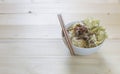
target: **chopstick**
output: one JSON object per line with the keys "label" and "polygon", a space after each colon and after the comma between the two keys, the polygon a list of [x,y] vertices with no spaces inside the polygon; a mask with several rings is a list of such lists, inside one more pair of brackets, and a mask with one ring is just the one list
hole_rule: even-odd
{"label": "chopstick", "polygon": [[64,33],[66,42],[70,51],[70,53],[73,57],[75,55],[72,45],[71,41],[69,37],[66,29],[64,25],[63,18],[62,20],[62,15],[61,14],[57,14],[59,20],[63,33]]}

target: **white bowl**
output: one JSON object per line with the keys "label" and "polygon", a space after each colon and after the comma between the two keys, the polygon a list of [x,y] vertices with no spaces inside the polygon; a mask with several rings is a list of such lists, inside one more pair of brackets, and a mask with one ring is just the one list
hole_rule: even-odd
{"label": "white bowl", "polygon": [[[89,55],[93,53],[97,52],[97,50],[99,50],[102,44],[100,44],[100,45],[95,47],[89,48],[82,48],[72,45],[73,48],[76,55]],[[76,22],[72,22],[65,25],[66,28],[70,27],[71,25],[75,23],[79,23],[82,24],[82,22],[78,21],[74,21]],[[62,37],[65,44],[67,47],[66,43],[63,32],[62,33]]]}

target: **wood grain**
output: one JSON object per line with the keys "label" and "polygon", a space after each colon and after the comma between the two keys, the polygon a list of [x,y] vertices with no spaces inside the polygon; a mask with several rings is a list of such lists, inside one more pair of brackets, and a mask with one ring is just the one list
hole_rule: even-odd
{"label": "wood grain", "polygon": [[[53,73],[62,74],[60,73],[65,74],[76,74],[78,73],[89,74],[87,73],[94,74],[98,73],[103,74],[118,74],[120,73],[119,70],[120,66],[119,66],[120,64],[116,61],[119,61],[120,58],[117,56],[113,56],[115,57],[108,56],[104,58],[102,57],[104,56],[97,54],[99,55],[93,55],[98,57],[96,58],[91,58],[87,56],[86,57],[82,56],[74,57],[69,57],[63,56],[65,57],[57,56],[41,57],[13,57],[5,58],[7,57],[1,58],[0,59],[1,59],[0,64],[1,65],[0,69],[0,73],[7,74],[28,74],[32,73],[35,74],[33,73],[40,74],[38,73],[44,74],[48,73],[53,74]],[[6,71],[7,69],[7,73]]]}
{"label": "wood grain", "polygon": [[[57,18],[57,14],[53,13],[54,14],[48,13],[50,14],[0,14],[0,18],[1,22],[0,20],[0,25],[47,25],[49,24],[52,25],[50,24],[55,25],[59,25],[58,19]],[[119,20],[120,18],[120,13],[115,13],[111,14],[107,13],[109,14],[101,13],[78,13],[80,14],[76,13],[68,13],[70,14],[63,13],[63,19],[65,20],[65,24],[71,21],[80,20],[82,20],[88,17],[93,17],[99,19],[102,25],[103,24],[118,25],[120,24]]]}
{"label": "wood grain", "polygon": [[[0,0],[0,74],[120,74],[120,41],[120,20],[119,22],[120,16],[120,0]],[[104,27],[106,27],[108,35],[109,36],[101,48],[98,52],[88,56],[78,56],[70,57],[70,53],[69,53],[68,49],[63,42],[61,36],[61,29],[59,23],[57,19],[57,13],[62,13],[64,17],[65,23],[66,24],[72,21],[79,20],[81,20],[87,17],[94,17],[100,19],[101,23]]]}
{"label": "wood grain", "polygon": [[82,3],[80,4],[85,3],[119,3],[120,1],[118,0],[64,0],[66,1],[62,0],[49,0],[51,1],[47,0],[32,0],[33,2],[38,3]]}
{"label": "wood grain", "polygon": [[[0,17],[0,36],[1,34],[0,38],[61,38],[61,29],[59,25],[59,22],[57,18],[57,14],[52,14],[48,13],[50,14],[1,14]],[[94,14],[88,13],[87,15],[86,13],[82,14],[77,14],[73,13],[71,14],[63,14],[63,17],[65,21],[65,25],[66,24],[72,21],[80,20],[84,19],[88,17],[92,17],[96,18],[100,20],[100,24],[106,28],[107,32],[109,37],[107,38],[114,39],[118,39],[120,38],[119,29],[120,25],[118,24],[120,24],[119,20],[120,18],[120,14],[117,13],[111,14],[96,13]],[[45,18],[48,17],[50,18]],[[113,29],[114,27],[114,31]]]}
{"label": "wood grain", "polygon": [[[0,57],[32,57],[47,56],[69,56],[69,51],[64,44],[65,43],[61,40],[63,39],[54,39],[56,38],[51,39],[47,39],[39,38],[40,39],[29,38],[23,39],[19,38],[21,39],[15,38],[17,39],[13,38],[14,39],[10,38],[8,39],[1,39],[0,42]],[[92,55],[99,54],[104,56],[102,57],[111,56],[119,56],[120,49],[119,51],[120,45],[119,47],[120,43],[120,40],[117,40],[109,39],[107,40],[106,40],[102,47],[97,53],[96,53]],[[97,56],[92,56],[95,57]]]}
{"label": "wood grain", "polygon": [[1,5],[2,4],[9,3],[30,3],[32,1],[30,0],[0,0]]}
{"label": "wood grain", "polygon": [[9,13],[14,14],[12,13],[18,14],[22,13],[23,15],[23,13],[28,14],[29,12],[41,14],[39,13],[61,13],[59,12],[66,13],[120,13],[120,4],[113,3],[107,4],[108,3],[103,4],[89,3],[82,3],[84,4],[80,3],[82,4],[78,3],[58,3],[60,4],[55,3],[51,3],[47,2],[49,3],[19,3],[21,4],[17,3],[10,3],[0,4],[0,13],[5,14],[5,13]]}
{"label": "wood grain", "polygon": [[[46,38],[50,39],[54,39],[53,38],[57,39],[61,39],[61,29],[59,25],[34,25],[36,26],[32,25],[25,25],[27,26],[21,25],[1,25],[0,28],[0,38],[4,39],[5,38],[19,38],[17,39],[22,38],[43,38],[48,39]],[[105,28],[106,26],[106,30],[108,35],[108,39],[120,39],[120,36],[119,31],[120,33],[119,29],[120,25],[115,25],[117,26],[106,24],[108,25],[104,25]],[[113,31],[113,27],[115,28]]]}

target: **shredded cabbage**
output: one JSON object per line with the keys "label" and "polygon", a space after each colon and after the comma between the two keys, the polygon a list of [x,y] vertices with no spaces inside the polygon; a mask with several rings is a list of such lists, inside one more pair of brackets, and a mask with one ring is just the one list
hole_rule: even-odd
{"label": "shredded cabbage", "polygon": [[100,24],[99,20],[91,18],[86,18],[88,19],[85,19],[82,21],[83,25],[82,25],[79,23],[71,24],[73,25],[69,27],[68,30],[69,34],[73,44],[74,45],[78,47],[88,48],[95,47],[99,45],[107,38],[107,34],[106,33],[105,28],[103,28],[103,27],[98,24]]}

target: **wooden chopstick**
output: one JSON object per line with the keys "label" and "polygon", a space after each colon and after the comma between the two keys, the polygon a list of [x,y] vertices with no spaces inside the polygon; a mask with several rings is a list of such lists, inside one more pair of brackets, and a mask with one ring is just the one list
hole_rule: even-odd
{"label": "wooden chopstick", "polygon": [[66,29],[64,25],[63,18],[62,20],[62,16],[63,15],[59,14],[57,15],[62,29],[65,36],[65,39],[69,49],[70,51],[70,53],[73,57],[75,55],[72,45],[71,41],[69,37]]}

